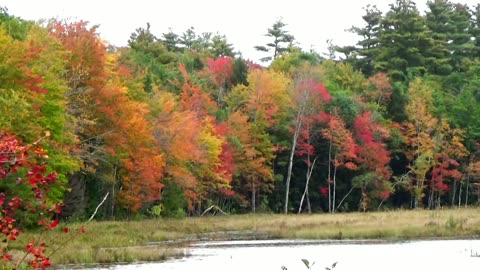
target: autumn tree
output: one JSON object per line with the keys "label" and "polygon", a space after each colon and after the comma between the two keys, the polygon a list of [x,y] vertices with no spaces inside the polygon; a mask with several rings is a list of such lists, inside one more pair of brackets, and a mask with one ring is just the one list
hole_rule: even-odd
{"label": "autumn tree", "polygon": [[409,101],[406,107],[406,110],[409,120],[405,125],[405,134],[409,148],[407,152],[407,157],[410,162],[410,170],[416,176],[412,180],[413,207],[415,208],[419,206],[424,195],[425,183],[428,172],[433,165],[434,161],[434,153],[435,143],[433,140],[433,134],[439,120],[433,116],[432,112],[433,104],[433,100],[431,92],[427,85],[421,79],[417,79],[411,83],[408,91],[409,97]]}
{"label": "autumn tree", "polygon": [[[457,192],[457,187],[461,187],[462,174],[460,170],[460,165],[459,160],[467,156],[468,152],[463,143],[465,133],[462,129],[452,128],[448,120],[443,117],[436,129],[434,140],[435,140],[435,162],[431,174],[430,189],[428,201],[428,208],[441,207],[440,196],[442,195],[447,191],[452,190],[452,195],[451,204],[453,205],[455,201]],[[452,181],[451,187],[447,186],[449,181]]]}
{"label": "autumn tree", "polygon": [[232,82],[231,78],[233,73],[234,62],[232,58],[228,57],[221,57],[216,59],[209,58],[207,62],[208,64],[208,72],[210,73],[215,86],[218,89],[216,95],[215,93],[216,98],[216,102],[221,106],[224,102],[224,97],[226,93],[232,86]]}
{"label": "autumn tree", "polygon": [[173,95],[165,93],[159,93],[158,97],[161,97],[160,103],[164,104],[161,112],[158,117],[155,132],[157,140],[167,155],[166,172],[168,177],[177,183],[184,191],[190,202],[190,209],[197,208],[199,214],[203,203],[202,202],[220,190],[229,190],[233,173],[226,163],[228,159],[222,161],[222,157],[228,158],[230,154],[229,143],[225,140],[226,132],[218,127],[213,116],[217,110],[217,105],[203,88],[195,83],[194,79],[182,65],[179,69],[182,75],[183,83],[179,82],[181,89],[181,94],[178,101]]}
{"label": "autumn tree", "polygon": [[251,71],[248,77],[248,86],[242,85],[237,85],[229,94],[227,98],[227,104],[232,112],[237,111],[248,117],[248,122],[251,139],[249,143],[252,148],[248,153],[247,158],[248,163],[254,166],[252,170],[241,176],[248,179],[251,196],[251,203],[252,211],[255,211],[256,205],[256,195],[257,191],[263,185],[272,181],[273,177],[271,163],[274,156],[275,148],[268,133],[268,129],[277,123],[286,116],[286,108],[292,103],[287,92],[289,81],[286,77],[278,73],[258,69]]}
{"label": "autumn tree", "polygon": [[[0,26],[1,51],[0,64],[1,73],[0,78],[0,130],[15,135],[26,143],[32,143],[42,136],[47,132],[51,134],[50,139],[40,142],[41,146],[51,155],[50,162],[46,167],[50,170],[56,170],[59,175],[58,181],[51,186],[53,196],[50,200],[61,201],[65,190],[64,184],[66,175],[79,169],[80,163],[77,157],[70,155],[75,146],[76,138],[70,125],[70,118],[66,112],[65,97],[68,89],[66,82],[63,78],[64,66],[63,58],[65,54],[59,42],[49,36],[47,31],[39,26],[24,22],[29,25],[28,31],[22,34],[22,40],[12,38],[18,34],[14,28],[9,29],[9,34],[5,33],[4,25]],[[16,24],[23,24],[13,17],[8,19],[12,27]],[[8,20],[2,16],[1,20]]]}
{"label": "autumn tree", "polygon": [[[480,145],[476,144],[474,147],[474,151],[471,151],[469,159],[469,163],[467,169],[465,197],[465,202],[464,204],[466,208],[469,202],[470,196],[470,188],[477,196],[477,201],[480,200],[480,162],[478,159],[478,150],[480,149]],[[459,193],[459,207],[461,204],[461,196]]]}
{"label": "autumn tree", "polygon": [[414,203],[414,207],[418,207],[424,195],[425,185],[429,171],[433,169],[430,188],[429,206],[433,207],[433,198],[435,192],[441,192],[449,189],[444,183],[446,177],[459,181],[461,176],[457,170],[458,164],[457,159],[466,156],[467,152],[463,144],[463,131],[456,129],[452,129],[448,120],[443,118],[439,119],[433,113],[433,102],[432,91],[427,83],[419,79],[411,83],[409,90],[409,94],[410,100],[406,108],[410,121],[405,124],[405,134],[407,138],[407,144],[409,148],[406,155],[411,162],[411,172],[416,176],[413,180]]}
{"label": "autumn tree", "polygon": [[334,111],[327,119],[326,127],[322,129],[321,133],[323,138],[329,142],[328,151],[328,171],[327,182],[328,186],[329,212],[336,212],[336,202],[337,170],[341,167],[345,167],[348,169],[355,170],[357,166],[354,162],[356,157],[356,144],[350,131],[346,128],[345,123],[339,116],[337,111]]}
{"label": "autumn tree", "polygon": [[160,181],[163,177],[164,157],[155,142],[153,135],[153,128],[148,120],[149,110],[146,105],[132,100],[128,97],[128,89],[121,84],[116,70],[118,66],[116,55],[108,55],[108,71],[109,78],[108,83],[98,90],[94,100],[96,104],[95,113],[98,120],[95,129],[100,134],[104,134],[105,149],[112,157],[114,182],[112,186],[112,195],[114,196],[117,188],[119,192],[119,201],[123,207],[131,211],[136,212],[146,203],[160,200],[160,194],[162,186]]}
{"label": "autumn tree", "polygon": [[[49,188],[58,181],[56,172],[47,170],[45,163],[48,157],[44,149],[38,143],[49,136],[48,132],[45,136],[30,144],[25,144],[16,137],[3,131],[0,135],[0,184],[1,188],[0,197],[0,228],[2,232],[1,238],[4,243],[0,249],[0,265],[5,269],[27,268],[36,269],[45,269],[51,265],[50,257],[46,254],[47,245],[43,240],[37,239],[29,240],[23,250],[13,252],[10,243],[16,240],[24,231],[24,226],[38,226],[47,232],[57,227],[60,221],[53,217],[60,212],[61,203],[55,203],[50,200],[55,189]],[[28,218],[30,223],[26,223]]]}
{"label": "autumn tree", "polygon": [[392,187],[390,183],[390,178],[392,174],[389,168],[390,158],[390,154],[384,142],[389,136],[388,131],[379,124],[374,122],[371,112],[367,111],[358,116],[354,123],[354,132],[358,142],[356,146],[356,163],[362,174],[353,180],[353,186],[361,189],[362,197],[361,207],[365,210],[370,206],[369,203],[372,198],[377,198],[383,201],[389,198],[392,192]]}
{"label": "autumn tree", "polygon": [[166,178],[170,178],[178,184],[182,188],[190,203],[189,205],[193,210],[194,202],[198,201],[198,196],[195,190],[198,184],[196,176],[190,169],[190,164],[202,164],[202,155],[200,147],[198,143],[198,135],[201,129],[200,124],[197,120],[195,113],[191,111],[174,111],[167,106],[156,121],[155,134],[156,139],[165,153],[166,161],[165,172]]}
{"label": "autumn tree", "polygon": [[[296,114],[293,123],[293,135],[290,154],[288,164],[288,168],[286,182],[285,200],[284,207],[284,213],[288,213],[288,207],[290,183],[292,175],[293,160],[299,138],[302,132],[306,144],[310,145],[310,132],[313,132],[314,123],[311,119],[317,117],[322,111],[322,105],[330,101],[331,97],[324,85],[320,82],[316,82],[312,74],[309,70],[311,67],[305,65],[304,69],[298,72],[294,81],[294,98]],[[310,157],[313,151],[307,150],[306,151],[308,161],[309,171],[313,169],[310,159]],[[308,184],[310,177],[307,177],[305,193],[308,192]],[[307,175],[311,176],[311,172],[307,171]],[[302,202],[299,207],[302,208]],[[303,202],[304,194],[301,201]]]}

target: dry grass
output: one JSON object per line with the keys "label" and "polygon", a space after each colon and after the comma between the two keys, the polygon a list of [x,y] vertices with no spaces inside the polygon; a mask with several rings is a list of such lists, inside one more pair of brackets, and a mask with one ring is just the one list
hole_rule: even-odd
{"label": "dry grass", "polygon": [[[80,233],[72,230],[67,234],[57,231],[42,237],[47,243],[51,243],[50,250],[60,245],[60,249],[51,257],[54,262],[62,264],[129,262],[140,261],[155,261],[182,254],[183,250],[177,248],[189,241],[201,240],[216,240],[266,238],[303,239],[389,239],[394,240],[438,237],[445,238],[454,238],[475,237],[480,235],[480,209],[476,208],[463,209],[400,211],[364,213],[301,215],[285,215],[267,214],[188,218],[179,220],[162,219],[138,221],[115,221],[93,222],[86,227],[86,233]],[[29,233],[24,235],[23,240],[38,237],[39,233]],[[25,242],[21,240],[14,244],[20,249]],[[78,227],[78,224],[71,224],[70,228]]]}

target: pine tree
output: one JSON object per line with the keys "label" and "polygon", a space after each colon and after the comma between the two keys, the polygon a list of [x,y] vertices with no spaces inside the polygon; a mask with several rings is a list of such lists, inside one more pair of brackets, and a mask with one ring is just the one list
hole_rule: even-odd
{"label": "pine tree", "polygon": [[272,42],[266,44],[266,46],[255,46],[254,48],[259,51],[268,52],[273,49],[273,56],[269,56],[259,59],[264,62],[270,61],[274,59],[284,52],[288,50],[289,47],[291,47],[294,41],[294,36],[289,34],[284,28],[288,24],[283,23],[282,19],[278,19],[273,25],[272,28],[268,28],[268,32],[265,36],[273,38]]}
{"label": "pine tree", "polygon": [[375,69],[381,71],[388,71],[389,76],[396,81],[407,81],[411,76],[422,75],[427,72],[426,63],[426,58],[434,43],[431,33],[426,26],[424,18],[420,15],[415,3],[410,0],[397,0],[395,4],[392,4],[390,9],[382,20],[381,25],[381,31],[379,39],[380,43],[375,63]]}
{"label": "pine tree", "polygon": [[365,8],[366,14],[362,16],[362,17],[366,24],[363,28],[353,26],[349,31],[357,34],[363,38],[363,39],[358,42],[356,47],[354,46],[336,47],[337,52],[344,53],[347,59],[355,68],[359,69],[367,76],[371,76],[375,73],[373,62],[378,51],[380,25],[382,18],[382,12],[375,6],[366,5],[368,6]]}

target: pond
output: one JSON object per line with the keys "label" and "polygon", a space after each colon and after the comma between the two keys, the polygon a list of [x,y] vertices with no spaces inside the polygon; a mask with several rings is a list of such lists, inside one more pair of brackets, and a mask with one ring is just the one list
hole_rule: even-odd
{"label": "pond", "polygon": [[185,252],[189,256],[158,263],[149,263],[113,266],[106,268],[94,268],[98,269],[134,270],[151,270],[155,269],[178,270],[206,269],[211,270],[223,269],[236,270],[264,270],[268,269],[281,270],[283,265],[287,270],[297,270],[308,269],[301,259],[306,259],[311,263],[316,262],[311,269],[325,269],[336,263],[335,270],[352,269],[384,270],[425,269],[449,269],[476,270],[480,269],[480,240],[434,240],[397,242],[375,241],[350,241],[346,240],[336,241],[282,240],[254,241],[200,242],[191,245]]}

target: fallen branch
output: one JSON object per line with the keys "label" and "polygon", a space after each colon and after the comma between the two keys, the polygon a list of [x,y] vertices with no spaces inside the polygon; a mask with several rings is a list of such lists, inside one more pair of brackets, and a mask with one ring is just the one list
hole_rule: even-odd
{"label": "fallen branch", "polygon": [[[80,230],[86,225],[91,222],[97,213],[100,207],[106,200],[109,194],[109,192],[107,192],[103,199],[97,206],[94,212],[91,216],[88,221],[87,221],[77,229],[77,231]],[[56,248],[50,253],[48,257],[50,257],[54,254],[61,248],[63,247],[75,237],[79,235],[77,234],[73,234],[63,242]]]}
{"label": "fallen branch", "polygon": [[220,209],[221,208],[216,205],[212,205],[206,209],[201,215],[202,216],[204,216],[206,213],[215,208],[215,210],[216,210],[223,214],[223,215],[227,215],[227,213],[226,213]]}
{"label": "fallen branch", "polygon": [[88,223],[94,218],[97,213],[98,210],[101,206],[106,200],[109,194],[109,192],[107,192],[103,199],[97,206],[94,212],[90,218],[87,222]]}

